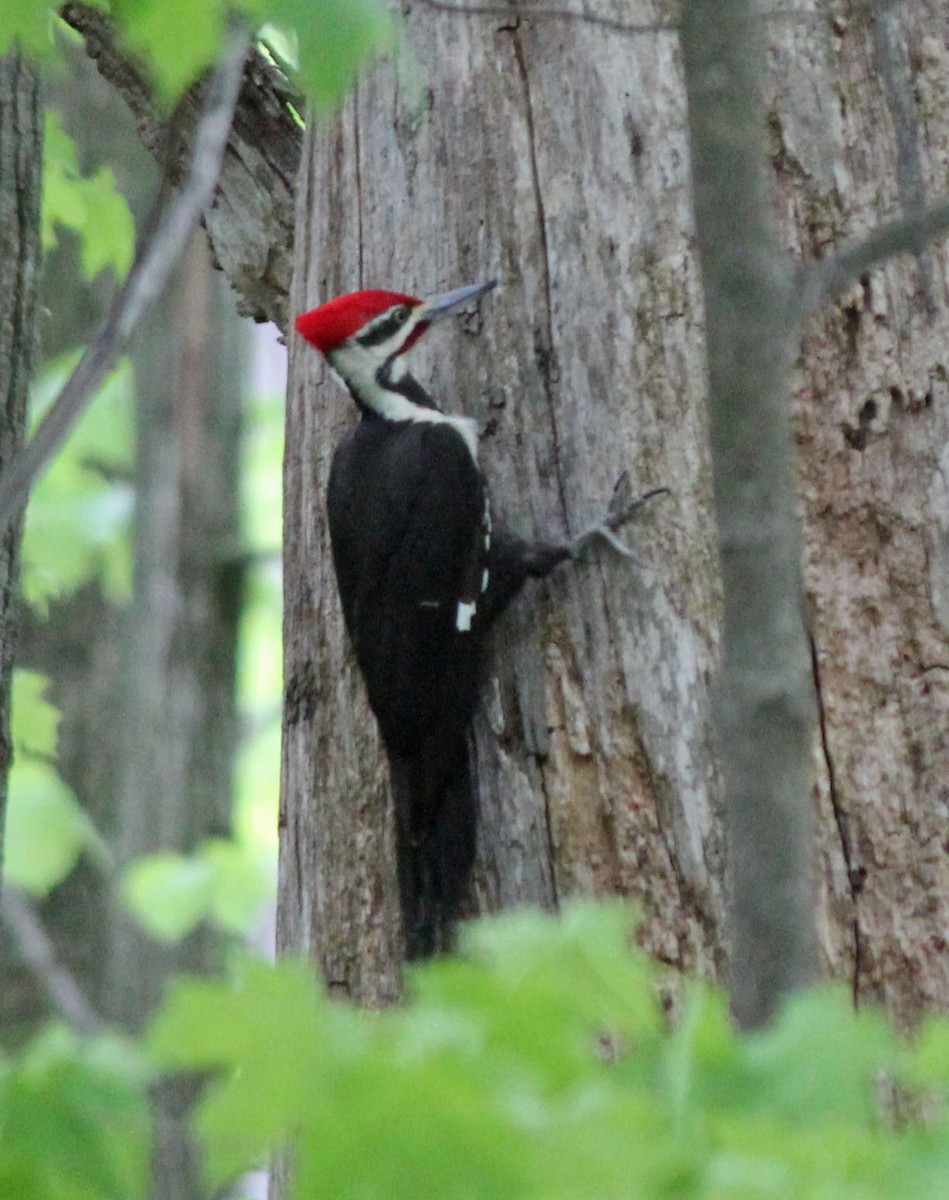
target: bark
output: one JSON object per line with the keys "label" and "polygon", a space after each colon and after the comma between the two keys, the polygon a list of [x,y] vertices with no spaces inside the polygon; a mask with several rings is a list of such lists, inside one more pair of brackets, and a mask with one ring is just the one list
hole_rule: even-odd
{"label": "bark", "polygon": [[691,0],[683,12],[682,47],[688,105],[697,248],[704,282],[712,461],[724,592],[724,662],[713,695],[726,786],[725,823],[729,877],[730,992],[732,1012],[741,1026],[756,1027],[770,1020],[784,995],[817,977],[809,739],[814,719],[813,686],[804,621],[800,531],[795,506],[790,414],[789,353],[799,342],[800,310],[791,260],[780,252],[768,202],[761,96],[764,50],[759,25],[747,0]]}
{"label": "bark", "polygon": [[[622,38],[613,30],[526,16],[470,18],[416,8],[408,17],[414,64],[396,80],[385,70],[360,87],[337,124],[317,129],[304,160],[294,310],[359,283],[438,286],[504,268],[483,334],[442,332],[427,372],[447,405],[472,411],[494,429],[484,451],[497,499],[528,531],[564,525],[561,489],[576,524],[603,504],[618,463],[675,489],[675,500],[638,539],[650,568],[637,580],[607,560],[522,600],[501,633],[477,733],[486,836],[478,901],[487,906],[579,888],[651,893],[649,940],[666,957],[706,967],[722,959],[715,767],[707,752],[708,683],[718,643],[718,605],[705,450],[703,331],[690,228],[684,100],[674,31]],[[813,740],[818,841],[819,935],[825,966],[909,1021],[922,1007],[949,1005],[947,815],[949,668],[946,264],[944,244],[932,247],[930,281],[911,258],[886,264],[807,324],[793,382],[799,508],[804,520],[806,600],[819,713]],[[361,996],[395,991],[394,886],[378,855],[390,845],[377,743],[342,639],[318,506],[332,441],[352,415],[322,378],[319,363],[294,351],[289,444],[303,453],[288,466],[287,736],[285,740],[281,944],[319,950],[330,977]],[[795,256],[814,264],[925,199],[949,192],[947,14],[936,0],[847,10],[820,0],[809,18],[766,22],[766,102],[779,242]],[[592,682],[575,656],[576,596],[584,596],[584,644],[603,666]],[[627,691],[620,731],[601,719],[604,695]],[[536,695],[549,699],[551,730],[537,716]],[[593,802],[573,803],[585,771]],[[628,20],[654,20],[654,10],[632,5]],[[620,752],[606,759],[599,744],[603,730]],[[327,864],[316,851],[342,848]],[[918,236],[901,242],[921,254]]]}
{"label": "bark", "polygon": [[[486,426],[481,455],[497,506],[526,535],[576,533],[604,509],[618,473],[630,469],[636,490],[668,483],[676,493],[632,536],[648,566],[639,571],[607,552],[524,596],[498,629],[474,736],[482,818],[473,910],[486,911],[521,902],[550,907],[573,893],[631,894],[645,909],[645,942],[667,961],[710,972],[721,944],[720,838],[715,821],[716,777],[709,744],[707,683],[715,661],[719,612],[706,460],[696,271],[683,252],[690,225],[684,108],[673,34],[658,33],[635,45],[597,29],[512,19],[475,22],[420,11],[409,16],[407,33],[427,89],[421,95],[384,68],[358,87],[338,121],[316,126],[305,147],[298,212],[295,311],[359,286],[393,286],[417,293],[496,276],[501,290],[481,304],[480,319],[431,336],[416,369],[445,407],[473,415]],[[331,450],[356,413],[311,350],[291,344],[286,473],[285,661],[286,689],[279,945],[312,950],[329,981],[373,1003],[396,994],[399,958],[389,803],[378,738],[343,631],[329,557],[322,501]]]}
{"label": "bark", "polygon": [[[880,1000],[908,1023],[924,1009],[949,1007],[949,856],[945,834],[949,824],[949,503],[949,409],[947,257],[945,240],[916,258],[903,257],[871,271],[839,301],[808,322],[794,381],[810,632],[820,714],[815,750],[819,828],[820,934],[825,961],[834,973],[850,978],[857,999]],[[846,237],[864,234],[925,198],[944,201],[949,189],[949,37],[949,18],[942,4],[918,0],[913,4],[858,7],[848,22],[821,6],[828,22],[771,31],[768,105],[777,202],[785,245],[806,260],[825,260]],[[921,172],[921,193],[912,181],[914,156]],[[896,59],[882,71],[884,52]]]}
{"label": "bark", "polygon": [[[4,470],[23,444],[28,391],[35,354],[35,326],[40,269],[39,217],[41,192],[42,128],[38,78],[15,50],[0,60],[0,473]],[[8,772],[12,756],[10,729],[10,691],[16,631],[15,609],[22,521],[16,518],[0,537],[0,869],[3,861],[3,834]]]}

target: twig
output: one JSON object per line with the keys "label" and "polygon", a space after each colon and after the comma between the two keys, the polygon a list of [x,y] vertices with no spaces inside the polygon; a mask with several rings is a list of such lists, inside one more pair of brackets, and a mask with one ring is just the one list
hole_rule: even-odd
{"label": "twig", "polygon": [[190,175],[153,235],[140,252],[105,321],[29,443],[0,478],[0,530],[4,529],[24,502],[34,482],[47,465],[152,306],[163,291],[203,209],[210,203],[216,186],[236,104],[248,42],[247,34],[242,30],[231,37],[209,87],[207,104],[198,129]]}
{"label": "twig", "polygon": [[106,1028],[105,1023],[88,1001],[72,974],[58,960],[53,946],[34,910],[20,890],[7,886],[0,894],[0,912],[14,940],[25,963],[40,984],[55,1008],[70,1026],[83,1035],[99,1034]]}
{"label": "twig", "polygon": [[935,239],[949,233],[949,200],[938,205],[880,226],[854,245],[823,261],[802,266],[799,273],[799,291],[804,309],[812,309],[824,300],[847,289],[867,271],[886,259],[901,253],[922,251]]}

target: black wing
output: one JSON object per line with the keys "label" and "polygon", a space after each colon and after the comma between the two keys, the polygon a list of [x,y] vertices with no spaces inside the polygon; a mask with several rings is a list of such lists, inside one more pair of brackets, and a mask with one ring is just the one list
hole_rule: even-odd
{"label": "black wing", "polygon": [[436,739],[444,739],[446,753],[458,745],[470,718],[477,681],[479,627],[463,604],[477,604],[483,568],[485,495],[480,473],[460,433],[449,424],[422,422],[389,423],[365,418],[341,444],[334,457],[328,491],[329,522],[336,571],[346,623],[388,751],[411,758]]}

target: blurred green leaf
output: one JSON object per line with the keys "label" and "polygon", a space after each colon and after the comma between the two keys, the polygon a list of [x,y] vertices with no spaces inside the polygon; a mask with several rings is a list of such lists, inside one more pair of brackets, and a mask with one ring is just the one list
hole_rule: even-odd
{"label": "blurred green leaf", "polygon": [[[905,1051],[878,1013],[854,1014],[844,990],[820,989],[795,996],[769,1031],[743,1037],[732,1027],[722,990],[694,982],[685,987],[678,1024],[666,1029],[656,999],[661,972],[629,941],[635,922],[621,906],[571,905],[560,919],[524,911],[476,923],[465,931],[462,955],[421,964],[411,971],[411,1000],[406,1006],[375,1014],[340,1008],[319,995],[305,964],[246,965],[231,984],[178,984],[152,1034],[152,1047],[168,1066],[220,1068],[196,1118],[219,1184],[262,1158],[268,1148],[292,1141],[297,1196],[357,1200],[630,1200],[925,1200],[939,1193],[949,1155],[948,1134],[888,1127],[871,1101],[877,1072],[897,1067]],[[935,1066],[942,1062],[943,1043],[929,1032],[921,1045]]]}
{"label": "blurred green leaf", "polygon": [[215,839],[206,843],[193,855],[162,853],[144,856],[134,861],[125,872],[121,887],[124,902],[145,929],[161,941],[176,941],[189,934],[203,921],[208,921],[234,933],[249,933],[259,916],[262,906],[272,894],[272,877],[268,855],[233,840]]}
{"label": "blurred green leaf", "polygon": [[52,6],[39,0],[4,0],[0,7],[0,54],[5,54],[14,41],[32,56],[39,58],[50,55],[55,48],[51,34]]}
{"label": "blurred green leaf", "polygon": [[99,837],[75,797],[50,765],[44,762],[20,758],[11,769],[5,837],[5,877],[9,882],[34,894],[44,894],[59,883],[71,872],[83,849],[99,850]]}
{"label": "blurred green leaf", "polygon": [[210,875],[210,897],[209,916],[212,921],[224,929],[237,934],[248,933],[259,919],[262,907],[273,894],[272,864],[268,855],[235,841],[216,839],[204,844],[199,853],[200,860],[208,867]]}
{"label": "blurred green leaf", "polygon": [[12,702],[12,735],[15,754],[31,754],[35,756],[53,757],[56,752],[60,714],[58,709],[46,699],[45,692],[49,683],[47,676],[17,667],[13,675]]}
{"label": "blurred green leaf", "polygon": [[121,886],[123,901],[146,930],[162,941],[176,941],[190,933],[208,913],[213,895],[212,871],[208,863],[198,858],[171,853],[160,853],[139,858],[126,869]]}
{"label": "blurred green leaf", "polygon": [[149,1158],[149,1117],[142,1060],[129,1044],[110,1038],[80,1039],[59,1026],[45,1031],[14,1059],[0,1059],[0,1195],[19,1200],[134,1200],[145,1195]]}
{"label": "blurred green leaf", "polygon": [[147,63],[160,100],[167,106],[206,69],[215,61],[223,35],[227,5],[219,0],[111,0],[111,10],[129,47]]}
{"label": "blurred green leaf", "polygon": [[[23,547],[23,591],[28,601],[42,612],[50,598],[69,592],[90,578],[98,577],[107,595],[118,602],[129,597],[131,589],[131,556],[128,536],[134,503],[131,479],[133,387],[131,367],[124,360],[108,379],[92,404],[88,407],[50,467],[34,487],[27,510]],[[34,426],[53,402],[76,360],[71,354],[50,364],[35,383],[31,397],[31,422]]]}
{"label": "blurred green leaf", "polygon": [[[355,1031],[354,1016],[339,1009],[331,1016],[316,984],[312,964],[287,959],[275,966],[246,959],[239,961],[236,976],[232,981],[181,979],[173,985],[149,1036],[148,1045],[157,1062],[177,1070],[217,1066],[225,1070],[202,1103],[198,1123],[207,1144],[209,1171],[217,1183],[257,1164],[269,1147],[285,1139],[311,1111],[325,1063],[324,1048],[338,1052],[350,1039],[338,1038],[344,1025]],[[327,1036],[334,1023],[337,1027],[337,1045]]]}
{"label": "blurred green leaf", "polygon": [[78,167],[74,142],[62,127],[59,115],[54,109],[47,109],[45,120],[42,219],[42,242],[47,251],[57,244],[57,226],[64,225],[75,231],[80,239],[80,262],[85,276],[91,280],[103,269],[111,267],[119,277],[124,277],[132,263],[135,236],[134,223],[125,198],[117,191],[112,170],[104,167],[91,176],[83,176]]}
{"label": "blurred green leaf", "polygon": [[266,4],[250,3],[245,7],[260,19],[268,19],[278,26],[295,29],[299,51],[300,79],[306,93],[321,110],[334,108],[355,81],[360,67],[387,48],[392,42],[392,20],[387,6],[380,0],[272,0]]}

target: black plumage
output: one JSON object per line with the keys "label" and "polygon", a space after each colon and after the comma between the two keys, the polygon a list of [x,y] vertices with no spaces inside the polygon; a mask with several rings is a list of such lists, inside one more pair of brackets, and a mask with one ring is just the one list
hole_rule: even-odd
{"label": "black plumage", "polygon": [[329,524],[336,572],[345,620],[390,763],[396,808],[401,899],[410,956],[432,953],[456,916],[474,856],[476,808],[471,794],[466,740],[476,693],[483,626],[476,616],[469,629],[458,629],[459,605],[470,602],[474,580],[479,591],[486,560],[484,537],[485,488],[463,436],[451,425],[417,421],[390,422],[369,414],[346,436],[334,455],[328,489]]}

